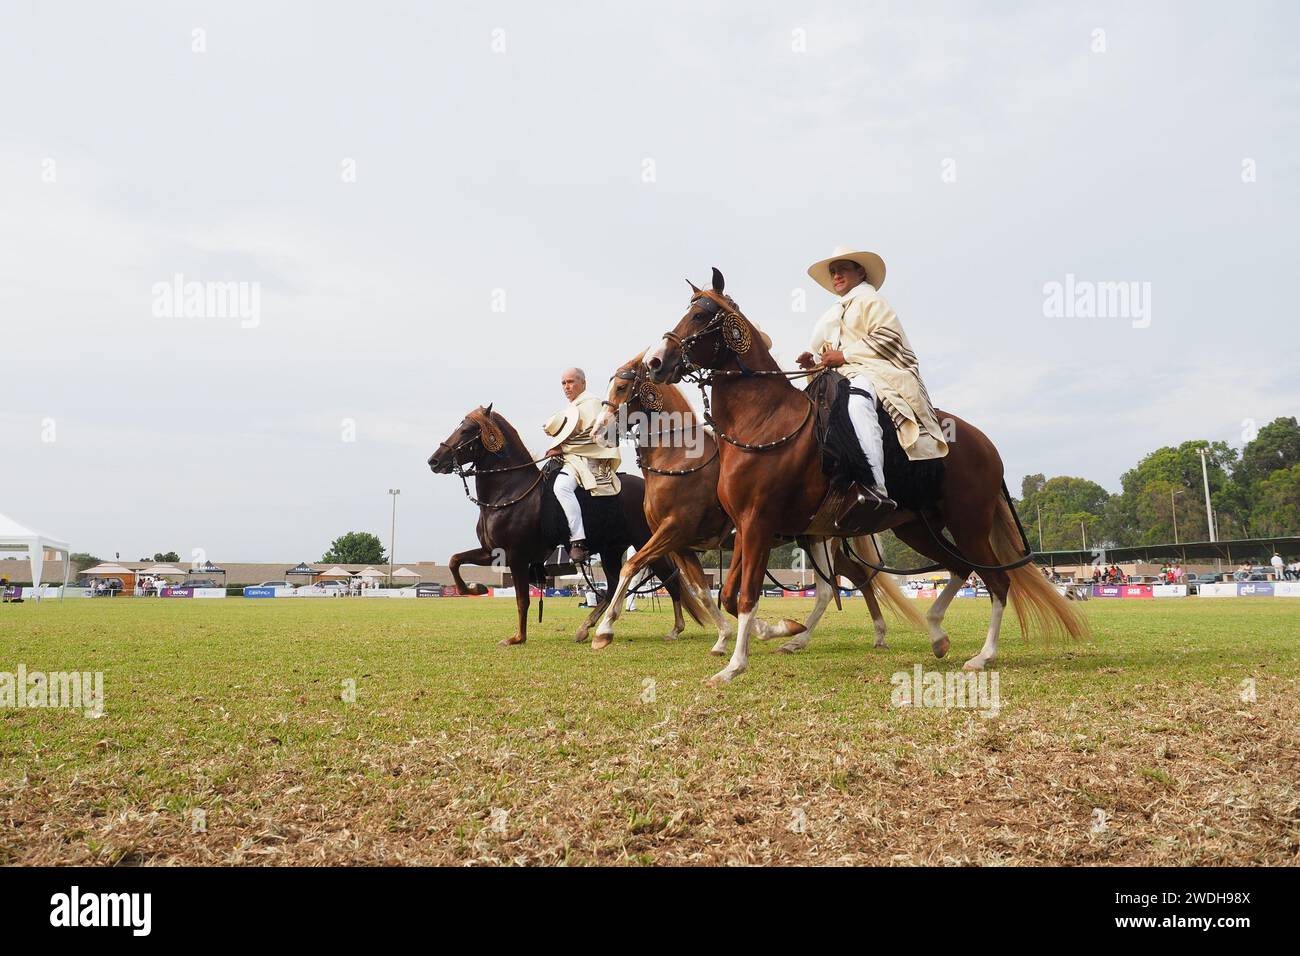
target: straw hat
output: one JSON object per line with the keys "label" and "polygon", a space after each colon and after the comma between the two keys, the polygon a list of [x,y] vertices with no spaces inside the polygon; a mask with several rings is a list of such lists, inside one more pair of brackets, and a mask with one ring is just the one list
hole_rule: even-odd
{"label": "straw hat", "polygon": [[553,441],[552,448],[561,444],[575,431],[579,421],[579,415],[576,408],[571,406],[553,415],[543,426],[543,430]]}
{"label": "straw hat", "polygon": [[876,289],[880,289],[885,278],[886,268],[883,259],[874,252],[855,250],[848,246],[841,245],[836,247],[832,255],[813,264],[807,270],[807,274],[826,290],[834,292],[829,266],[834,262],[844,260],[855,262],[866,270],[866,281]]}

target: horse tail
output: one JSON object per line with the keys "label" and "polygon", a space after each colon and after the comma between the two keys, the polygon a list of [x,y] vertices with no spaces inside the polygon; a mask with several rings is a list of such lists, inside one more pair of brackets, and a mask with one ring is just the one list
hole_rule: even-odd
{"label": "horse tail", "polygon": [[678,571],[680,601],[687,612],[695,622],[706,629],[712,627],[715,623],[700,595],[709,595],[708,585],[698,559],[690,552],[690,560],[674,551],[668,555]]}
{"label": "horse tail", "polygon": [[[1070,604],[1042,575],[1035,563],[1031,562],[1006,572],[1010,579],[1010,603],[1019,620],[1022,634],[1038,633],[1050,637],[1063,634],[1074,639],[1087,637],[1089,630],[1087,621],[1074,605]],[[1017,524],[1005,496],[999,499],[990,539],[990,543],[999,563],[1011,563],[1022,556],[1023,541]]]}
{"label": "horse tail", "polygon": [[[924,631],[926,626],[916,607],[917,602],[906,597],[899,586],[894,576],[868,568],[871,575],[869,584],[878,599],[895,614],[917,630]],[[853,552],[871,562],[883,566],[884,562],[883,557],[877,547],[874,536],[866,535],[854,538],[852,544]]]}

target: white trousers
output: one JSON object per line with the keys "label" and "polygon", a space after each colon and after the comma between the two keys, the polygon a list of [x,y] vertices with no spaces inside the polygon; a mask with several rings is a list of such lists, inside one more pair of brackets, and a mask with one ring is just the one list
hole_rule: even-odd
{"label": "white trousers", "polygon": [[566,470],[562,470],[556,476],[553,487],[569,525],[571,541],[585,540],[585,531],[580,506],[576,496],[577,482],[576,478]]}
{"label": "white trousers", "polygon": [[848,404],[848,413],[861,447],[871,467],[879,491],[885,491],[884,470],[883,433],[876,410],[874,391],[869,381],[864,378],[854,378],[851,386],[871,392],[872,398],[850,393]]}

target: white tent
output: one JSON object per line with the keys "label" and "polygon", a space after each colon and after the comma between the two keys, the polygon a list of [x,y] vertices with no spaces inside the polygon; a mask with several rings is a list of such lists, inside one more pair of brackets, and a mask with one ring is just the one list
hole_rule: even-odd
{"label": "white tent", "polygon": [[417,572],[412,571],[404,567],[400,567],[394,572],[393,577],[396,578],[414,578],[418,579],[422,576]]}
{"label": "white tent", "polygon": [[32,580],[35,596],[39,600],[45,550],[63,553],[64,559],[64,576],[63,589],[60,593],[60,599],[66,589],[70,565],[70,549],[67,543],[43,534],[22,525],[7,516],[0,514],[0,552],[26,552],[29,558],[32,574]]}

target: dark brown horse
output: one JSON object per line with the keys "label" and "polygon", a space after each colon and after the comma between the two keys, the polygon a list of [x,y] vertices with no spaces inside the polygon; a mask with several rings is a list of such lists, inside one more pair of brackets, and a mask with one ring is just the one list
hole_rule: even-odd
{"label": "dark brown horse", "polygon": [[[490,406],[473,409],[427,461],[433,473],[447,474],[469,467],[476,480],[476,500],[480,513],[476,529],[481,547],[453,556],[450,566],[460,593],[483,593],[468,589],[459,572],[461,564],[508,565],[514,581],[518,618],[517,633],[499,642],[503,645],[523,644],[526,640],[530,569],[544,561],[557,546],[568,542],[562,534],[546,535],[543,518],[544,494],[549,485],[513,426]],[[586,641],[589,628],[604,610],[628,547],[641,547],[650,536],[643,509],[644,483],[638,476],[624,475],[617,503],[623,519],[618,533],[599,531],[588,540],[592,551],[600,555],[608,583],[603,601],[579,628],[576,641]],[[662,558],[650,565],[668,589],[674,605],[675,634],[683,630],[682,595],[670,561]],[[684,603],[694,619],[703,625],[705,611],[696,597],[687,593]]]}
{"label": "dark brown horse", "polygon": [[[735,650],[727,667],[709,679],[712,684],[727,682],[747,668],[752,621],[774,535],[800,535],[818,511],[829,489],[807,398],[780,370],[754,328],[724,290],[723,275],[714,268],[711,290],[695,289],[685,316],[645,358],[650,376],[657,383],[678,381],[688,369],[698,369],[713,377],[712,421],[723,440],[718,498],[736,526],[736,551],[722,597],[727,610],[739,618]],[[989,589],[992,603],[991,621],[983,648],[963,668],[980,671],[997,656],[1001,617],[1009,596],[1024,629],[1061,630],[1074,637],[1085,633],[1085,622],[1030,562],[1010,570],[997,569],[1020,558],[1019,527],[1004,493],[1002,462],[995,447],[980,430],[953,415],[936,410],[948,437],[949,449],[939,498],[923,514],[900,508],[887,525],[903,542],[950,570],[951,580],[926,614],[933,650],[939,658],[948,653],[949,639],[941,624],[947,607],[973,569],[978,570]],[[942,544],[935,539],[946,527],[954,543]]]}
{"label": "dark brown horse", "polygon": [[[721,548],[729,537],[733,524],[718,501],[717,486],[720,470],[718,441],[702,424],[677,386],[646,381],[642,352],[624,364],[611,377],[604,409],[593,430],[603,444],[626,426],[638,426],[638,457],[646,482],[645,512],[654,534],[623,567],[618,588],[597,628],[597,637],[612,630],[622,604],[622,596],[643,565],[663,554],[689,555],[693,564],[682,569],[686,587],[693,588],[714,616],[719,638],[710,653],[725,655],[727,642],[735,634],[728,618],[718,613],[708,596],[706,580],[693,551]],[[846,577],[862,594],[873,619],[876,647],[885,648],[886,625],[877,596],[883,598],[897,614],[920,630],[924,625],[913,604],[890,577],[876,574],[833,544],[829,558],[818,542],[801,541],[825,574]],[[791,636],[779,649],[788,653],[804,648],[831,598],[831,586],[818,575],[818,603],[804,624],[786,619],[773,626],[757,618],[752,622],[759,640]],[[855,540],[855,552],[878,565],[881,559],[870,536]]]}

